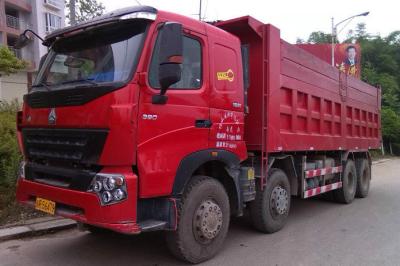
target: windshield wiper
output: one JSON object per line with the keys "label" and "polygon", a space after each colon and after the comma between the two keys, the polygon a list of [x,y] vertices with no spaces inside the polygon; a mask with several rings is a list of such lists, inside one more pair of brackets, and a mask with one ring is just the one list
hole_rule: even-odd
{"label": "windshield wiper", "polygon": [[62,82],[61,84],[68,84],[72,83],[85,82],[95,85],[98,85],[98,83],[92,80],[95,80],[93,79],[78,79],[76,80],[71,80]]}
{"label": "windshield wiper", "polygon": [[51,89],[48,83],[47,85],[47,82],[43,81],[42,81],[37,84],[31,86],[32,88],[39,87],[45,87],[47,91],[50,91]]}

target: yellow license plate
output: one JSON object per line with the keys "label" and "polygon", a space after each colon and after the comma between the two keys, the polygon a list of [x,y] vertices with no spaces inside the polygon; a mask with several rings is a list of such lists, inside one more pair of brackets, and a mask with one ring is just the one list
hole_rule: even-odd
{"label": "yellow license plate", "polygon": [[54,215],[55,213],[55,209],[56,203],[52,201],[37,197],[36,199],[35,208],[37,210],[39,210],[49,214]]}

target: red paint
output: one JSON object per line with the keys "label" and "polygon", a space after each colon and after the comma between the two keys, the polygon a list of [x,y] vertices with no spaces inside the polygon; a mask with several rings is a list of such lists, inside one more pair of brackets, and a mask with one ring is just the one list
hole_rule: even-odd
{"label": "red paint", "polygon": [[[136,222],[137,199],[170,196],[178,167],[183,158],[197,151],[208,149],[223,149],[235,153],[242,162],[246,159],[248,151],[260,151],[264,142],[267,153],[318,150],[340,150],[378,148],[380,143],[380,91],[356,79],[340,75],[338,70],[301,49],[281,40],[279,30],[271,25],[264,25],[249,16],[219,23],[214,26],[175,14],[159,11],[156,19],[149,29],[137,70],[128,85],[81,106],[57,107],[57,125],[48,125],[49,108],[33,109],[24,103],[22,120],[18,127],[93,128],[108,128],[109,133],[98,164],[105,167],[102,171],[123,174],[128,178],[128,199],[121,203],[101,208],[98,198],[93,193],[68,190],[35,183],[20,179],[17,193],[18,201],[27,203],[30,196],[38,196],[83,209],[85,214],[71,218],[125,232],[140,232]],[[164,105],[151,104],[152,96],[160,92],[150,87],[147,76],[153,48],[157,35],[157,26],[166,21],[178,22],[183,25],[185,33],[198,40],[202,46],[202,87],[195,90],[167,90],[168,102]],[[244,99],[242,62],[240,44],[250,44],[250,86],[248,94],[249,114],[244,115]],[[195,128],[196,119],[212,120],[212,128]],[[158,119],[143,119],[148,115]],[[138,172],[132,173],[132,166]]]}

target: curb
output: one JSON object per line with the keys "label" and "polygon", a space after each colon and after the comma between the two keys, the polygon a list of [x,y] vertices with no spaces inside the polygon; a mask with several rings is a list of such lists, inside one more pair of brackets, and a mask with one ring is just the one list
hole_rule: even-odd
{"label": "curb", "polygon": [[77,226],[77,223],[73,220],[61,218],[56,218],[56,219],[40,222],[16,226],[0,229],[0,241],[10,240],[18,238],[23,237],[38,235],[46,233],[60,231],[60,230],[72,228]]}

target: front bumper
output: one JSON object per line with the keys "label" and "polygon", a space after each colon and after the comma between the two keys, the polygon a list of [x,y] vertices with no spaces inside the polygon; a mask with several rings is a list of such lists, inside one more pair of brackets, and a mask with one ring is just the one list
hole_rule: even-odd
{"label": "front bumper", "polygon": [[124,175],[127,186],[127,198],[121,202],[105,206],[101,206],[100,200],[96,194],[89,192],[85,192],[67,189],[34,182],[21,178],[18,179],[17,195],[17,199],[20,203],[34,206],[36,197],[40,197],[46,199],[56,202],[56,214],[68,218],[84,223],[106,228],[115,231],[127,234],[136,234],[142,232],[137,222],[137,197],[138,177],[127,169],[111,169]]}

